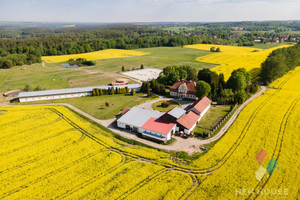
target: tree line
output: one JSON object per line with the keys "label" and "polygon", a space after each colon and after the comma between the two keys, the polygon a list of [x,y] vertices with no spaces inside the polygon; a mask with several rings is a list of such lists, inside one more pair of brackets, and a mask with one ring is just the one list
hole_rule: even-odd
{"label": "tree line", "polygon": [[251,93],[255,93],[259,89],[259,85],[256,81],[252,81],[250,73],[243,68],[238,69],[233,71],[230,77],[227,82],[224,80],[224,76],[222,73],[218,74],[215,72],[207,68],[198,71],[190,66],[182,65],[184,66],[168,66],[162,69],[164,70],[157,79],[149,82],[144,82],[142,86],[142,92],[149,92],[151,88],[154,93],[162,94],[162,90],[167,86],[172,86],[176,82],[180,80],[190,80],[196,82],[197,97],[200,98],[207,96],[214,101],[216,101],[220,104],[242,103],[249,97]]}
{"label": "tree line", "polygon": [[159,29],[151,30],[153,29],[137,29],[129,30],[123,29],[125,30],[101,30],[79,33],[67,32],[69,33],[58,33],[47,35],[43,37],[36,37],[24,39],[18,39],[8,38],[0,40],[0,68],[10,68],[10,66],[36,63],[41,62],[41,56],[66,55],[71,54],[86,53],[100,50],[116,48],[117,49],[132,49],[156,47],[167,46],[171,47],[202,43],[204,39],[199,36],[191,36],[187,37],[182,35],[174,35],[166,31]]}
{"label": "tree line", "polygon": [[109,95],[118,94],[126,94],[130,92],[131,95],[134,95],[136,93],[135,89],[128,90],[130,89],[127,86],[123,88],[118,88],[118,87],[114,89],[114,87],[110,87],[107,89],[98,88],[94,88],[92,91],[92,95],[95,96]]}
{"label": "tree line", "polygon": [[285,48],[281,48],[273,51],[262,64],[261,67],[260,79],[266,85],[272,82],[276,79],[281,77],[287,73],[289,71],[300,65],[300,41],[299,43],[293,46]]}

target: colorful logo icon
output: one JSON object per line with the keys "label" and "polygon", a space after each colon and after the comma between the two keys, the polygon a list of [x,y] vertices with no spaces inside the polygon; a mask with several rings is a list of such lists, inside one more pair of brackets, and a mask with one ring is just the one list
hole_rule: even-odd
{"label": "colorful logo icon", "polygon": [[[256,158],[257,162],[261,165],[255,173],[256,179],[259,181],[261,181],[263,177],[264,177],[267,172],[271,175],[278,164],[278,162],[273,158],[272,158],[269,160],[267,156],[269,154],[263,149],[262,149],[257,153]],[[264,165],[263,164],[264,160],[269,161],[267,164],[266,168],[262,166]],[[278,169],[279,171],[279,168]]]}

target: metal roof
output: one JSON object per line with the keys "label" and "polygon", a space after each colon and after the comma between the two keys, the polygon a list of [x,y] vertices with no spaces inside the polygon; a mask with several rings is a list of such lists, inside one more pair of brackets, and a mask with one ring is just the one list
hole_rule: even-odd
{"label": "metal roof", "polygon": [[95,86],[76,88],[59,89],[49,90],[37,91],[27,92],[23,92],[19,93],[19,98],[42,96],[44,96],[58,95],[65,94],[80,93],[91,92],[95,88],[107,89],[113,87],[114,89],[117,88],[123,88],[127,86],[130,89],[136,89],[138,92],[140,88],[140,85],[138,84],[127,84],[129,85],[111,86]]}
{"label": "metal roof", "polygon": [[119,122],[133,126],[139,128],[143,126],[151,117],[156,119],[163,115],[164,113],[148,110],[136,107],[134,107],[127,112],[122,117],[117,120]]}
{"label": "metal roof", "polygon": [[176,118],[177,120],[179,118],[186,113],[186,111],[178,107],[175,107],[175,108],[169,111],[168,114]]}

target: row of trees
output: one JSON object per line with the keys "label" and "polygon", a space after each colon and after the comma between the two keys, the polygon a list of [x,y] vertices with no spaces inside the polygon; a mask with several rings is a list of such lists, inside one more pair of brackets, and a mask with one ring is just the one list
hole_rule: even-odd
{"label": "row of trees", "polygon": [[273,51],[268,57],[262,64],[260,76],[261,80],[264,84],[268,84],[280,77],[281,77],[289,71],[300,65],[300,41],[299,43],[293,46],[285,48],[281,48]]}
{"label": "row of trees", "polygon": [[92,95],[95,96],[107,95],[120,94],[125,94],[130,92],[133,96],[135,94],[135,90],[133,89],[130,91],[129,92],[129,88],[127,86],[123,88],[115,88],[111,87],[106,90],[107,89],[95,88],[92,90]]}

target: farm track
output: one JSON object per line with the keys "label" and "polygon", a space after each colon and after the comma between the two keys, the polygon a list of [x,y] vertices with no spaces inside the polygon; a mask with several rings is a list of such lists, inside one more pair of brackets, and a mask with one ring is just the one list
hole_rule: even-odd
{"label": "farm track", "polygon": [[[58,118],[56,119],[51,122],[47,122],[43,124],[37,125],[21,131],[15,132],[14,132],[11,134],[6,135],[1,138],[0,143],[5,142],[10,142],[15,140],[7,141],[4,139],[9,138],[11,138],[9,137],[14,136],[18,134],[26,132],[32,130],[37,130],[35,129],[39,128],[55,124],[56,123],[62,119]],[[16,140],[18,139],[14,139]]]}
{"label": "farm track", "polygon": [[74,129],[67,129],[51,135],[41,139],[33,142],[29,144],[27,144],[17,148],[11,150],[0,154],[0,156],[8,155],[9,154],[19,151],[28,147],[33,146],[42,142],[46,141],[50,139],[61,135]]}
{"label": "farm track", "polygon": [[[281,151],[284,137],[288,120],[293,112],[292,112],[298,103],[300,99],[300,96],[298,96],[291,104],[288,109],[286,113],[285,113],[280,125],[279,133],[277,137],[275,148],[274,150],[271,158],[273,158],[277,161],[280,156]],[[262,181],[259,182],[253,190],[254,192],[249,195],[247,199],[256,199],[259,195],[261,192],[254,193],[256,192],[254,191],[262,191],[266,185],[269,181],[272,176],[272,174],[268,175],[265,175]],[[253,198],[251,197],[254,196]]]}
{"label": "farm track", "polygon": [[179,200],[183,199],[185,200],[189,198],[196,190],[200,185],[198,180],[196,176],[192,174],[189,174],[192,180],[192,184],[191,184],[190,188],[188,188],[186,192],[180,197],[179,196]]}
{"label": "farm track", "polygon": [[124,193],[115,199],[126,199],[127,197],[135,192],[144,186],[151,181],[168,171],[164,168],[160,170],[159,170],[151,175],[142,180],[137,184],[132,187]]}
{"label": "farm track", "polygon": [[103,178],[117,170],[125,164],[129,162],[126,162],[126,157],[122,155],[122,160],[118,163],[112,167],[101,173],[92,177],[92,178],[79,185],[78,185],[70,190],[54,198],[55,199],[63,199],[82,189],[91,184],[99,180],[101,180],[101,178]]}
{"label": "farm track", "polygon": [[27,165],[38,161],[45,157],[46,157],[54,153],[60,152],[62,150],[69,146],[70,146],[80,143],[85,137],[86,136],[82,135],[81,136],[78,140],[74,141],[73,142],[63,146],[57,149],[53,150],[52,151],[42,155],[31,160],[27,160],[27,161],[12,167],[4,170],[2,171],[0,171],[0,175],[2,175],[10,171],[18,169],[26,166]]}
{"label": "farm track", "polygon": [[63,171],[80,163],[83,161],[87,160],[102,152],[106,150],[107,149],[103,149],[96,151],[78,159],[70,163],[55,170],[48,173],[33,180],[28,182],[27,183],[12,190],[1,195],[0,198],[1,199],[2,199],[20,191],[29,187],[30,186],[47,179],[48,178]]}

